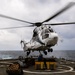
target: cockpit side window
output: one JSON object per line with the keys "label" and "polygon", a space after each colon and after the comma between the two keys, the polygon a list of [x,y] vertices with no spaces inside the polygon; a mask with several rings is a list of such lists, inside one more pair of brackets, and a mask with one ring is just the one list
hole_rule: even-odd
{"label": "cockpit side window", "polygon": [[49,37],[49,34],[47,33],[51,32],[47,29],[46,29],[41,33],[42,39],[45,39]]}
{"label": "cockpit side window", "polygon": [[49,29],[50,32],[54,32],[52,28]]}
{"label": "cockpit side window", "polygon": [[45,33],[49,33],[49,30],[47,29],[46,28]]}
{"label": "cockpit side window", "polygon": [[49,37],[49,34],[46,34],[42,36],[42,39],[45,39]]}
{"label": "cockpit side window", "polygon": [[33,34],[33,37],[37,36],[37,33],[35,31]]}
{"label": "cockpit side window", "polygon": [[35,32],[35,28],[33,32],[33,37],[37,36],[38,35],[36,31]]}

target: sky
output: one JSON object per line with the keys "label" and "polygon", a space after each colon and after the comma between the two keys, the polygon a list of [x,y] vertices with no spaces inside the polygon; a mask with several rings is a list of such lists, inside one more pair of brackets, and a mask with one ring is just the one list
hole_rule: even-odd
{"label": "sky", "polygon": [[[48,18],[55,13],[61,9],[65,6],[70,2],[74,2],[74,0],[0,0],[0,14],[2,14],[16,18],[31,22],[41,22]],[[36,27],[26,27],[24,28],[15,29],[5,30],[0,30],[0,50],[21,50],[21,51],[23,50],[20,44],[21,39],[22,40],[25,40],[27,42],[31,40],[33,32],[33,29]],[[52,48],[55,50],[75,50],[75,26],[74,24],[72,25],[73,24],[69,25],[55,26],[52,26],[52,28],[58,33],[59,37],[60,37],[57,45]],[[47,23],[53,23],[68,22],[75,22],[75,6],[72,7],[63,13],[56,17]],[[0,28],[10,27],[23,26],[27,26],[30,24],[20,22],[0,17]]]}

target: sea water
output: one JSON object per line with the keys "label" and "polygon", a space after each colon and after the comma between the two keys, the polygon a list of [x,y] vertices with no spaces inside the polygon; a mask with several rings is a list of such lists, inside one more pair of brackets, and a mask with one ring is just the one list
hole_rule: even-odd
{"label": "sea water", "polygon": [[[41,53],[42,53],[44,57],[48,57],[48,58],[52,56],[59,58],[64,58],[70,60],[75,60],[75,50],[56,50],[52,52],[48,52],[47,56],[46,54],[45,56],[42,51]],[[0,59],[15,59],[19,57],[20,56],[26,57],[26,52],[22,51],[15,51],[11,50],[13,51],[0,51]],[[36,52],[30,52],[32,53],[28,56],[38,56],[39,54],[39,52],[35,51]]]}

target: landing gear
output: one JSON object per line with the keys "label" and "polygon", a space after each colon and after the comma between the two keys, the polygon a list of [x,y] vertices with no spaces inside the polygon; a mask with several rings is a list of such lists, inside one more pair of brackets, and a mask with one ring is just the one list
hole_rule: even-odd
{"label": "landing gear", "polygon": [[[49,51],[48,52],[53,52],[53,49],[51,48],[47,50]],[[43,54],[47,55],[47,52],[46,50],[42,52],[45,53]]]}
{"label": "landing gear", "polygon": [[44,54],[47,55],[47,51],[43,51]]}
{"label": "landing gear", "polygon": [[47,52],[53,52],[53,49],[51,48],[47,50],[49,51]]}
{"label": "landing gear", "polygon": [[30,52],[29,50],[27,53],[27,57],[30,53]]}
{"label": "landing gear", "polygon": [[[47,55],[47,51],[43,51],[44,54]],[[41,51],[38,52],[41,54]]]}

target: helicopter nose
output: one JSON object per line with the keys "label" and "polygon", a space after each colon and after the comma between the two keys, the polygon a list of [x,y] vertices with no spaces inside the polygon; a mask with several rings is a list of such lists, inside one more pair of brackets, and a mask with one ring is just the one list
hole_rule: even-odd
{"label": "helicopter nose", "polygon": [[58,34],[56,33],[52,33],[52,39],[54,40],[58,40]]}

